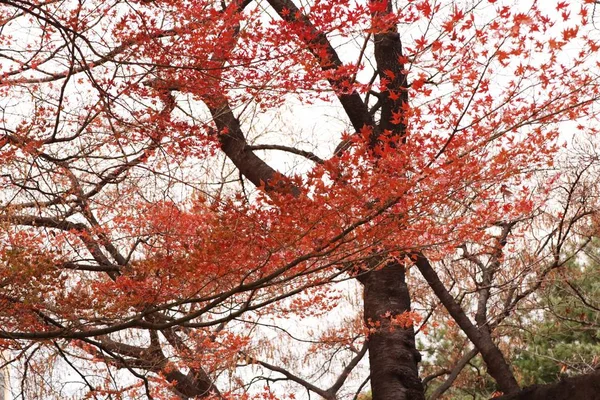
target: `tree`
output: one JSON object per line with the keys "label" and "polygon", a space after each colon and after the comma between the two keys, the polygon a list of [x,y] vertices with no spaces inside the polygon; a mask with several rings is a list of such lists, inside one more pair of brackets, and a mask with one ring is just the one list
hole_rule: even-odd
{"label": "tree", "polygon": [[541,320],[531,322],[531,330],[526,336],[528,344],[516,360],[516,367],[527,377],[531,384],[553,383],[562,374],[569,376],[591,373],[596,369],[598,363],[599,345],[598,310],[591,299],[597,298],[598,284],[598,266],[595,259],[588,259],[585,264],[573,263],[560,275],[556,277],[556,281],[541,293],[545,310]]}
{"label": "tree", "polygon": [[[317,1],[301,6],[290,0],[246,1],[2,1],[2,203],[1,338],[20,366],[23,393],[39,389],[38,397],[64,397],[68,394],[51,379],[58,371],[46,358],[73,370],[82,384],[75,397],[267,398],[276,396],[269,384],[283,379],[330,400],[347,394],[348,378],[368,352],[370,385],[374,399],[424,399],[424,388],[417,369],[421,358],[415,344],[415,327],[423,316],[410,303],[444,310],[475,348],[464,356],[479,353],[499,391],[510,394],[521,391],[497,333],[504,319],[543,284],[547,271],[534,276],[502,270],[505,249],[521,220],[528,220],[548,197],[547,186],[534,187],[533,173],[553,163],[563,121],[575,121],[578,130],[594,134],[598,93],[596,54],[599,48],[586,19],[594,4],[555,3],[556,13],[538,9],[536,2],[523,8],[494,1],[466,2]],[[312,350],[325,352],[331,368],[318,372],[292,369],[293,362],[270,353],[259,333],[267,327],[286,333],[282,318],[329,315],[338,303],[334,284],[350,279],[363,287],[363,324],[350,318],[344,327],[321,332]],[[284,107],[326,104],[343,114],[345,128],[316,124],[312,152],[297,147],[309,137],[274,136],[278,144],[264,143],[269,130],[292,131],[299,122]],[[312,162],[278,170],[268,163],[270,151],[284,151]],[[469,265],[475,265],[474,287],[457,300],[450,285],[469,276]],[[553,250],[559,253],[569,234],[562,223]],[[449,270],[443,261],[460,250],[462,261]],[[497,305],[496,284],[510,287]],[[552,271],[566,262],[559,255],[547,267]],[[590,213],[569,220],[576,224]],[[268,120],[277,114],[281,125]]]}

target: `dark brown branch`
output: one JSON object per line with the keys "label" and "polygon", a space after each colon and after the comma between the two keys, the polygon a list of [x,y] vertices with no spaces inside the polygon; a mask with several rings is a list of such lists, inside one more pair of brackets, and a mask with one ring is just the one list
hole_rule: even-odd
{"label": "dark brown branch", "polygon": [[467,316],[461,307],[447,290],[432,267],[427,258],[420,254],[416,254],[415,264],[434,292],[448,311],[451,316],[475,346],[481,353],[487,366],[488,371],[495,380],[502,391],[506,393],[511,393],[518,392],[520,389],[516,380],[501,352],[489,337],[482,336],[481,332],[471,321]]}
{"label": "dark brown branch", "polygon": [[423,384],[425,387],[433,380],[444,375],[450,374],[451,371],[447,369],[442,369],[440,370],[427,376],[422,379]]}
{"label": "dark brown branch", "polygon": [[495,273],[500,267],[504,246],[506,245],[508,236],[515,222],[503,224],[501,235],[495,239],[497,242],[490,256],[490,262],[488,266],[483,266],[483,263],[480,263],[482,267],[482,279],[478,288],[478,299],[477,310],[475,316],[475,320],[480,333],[486,342],[492,342],[491,331],[487,321],[487,303],[491,293],[491,288]]}
{"label": "dark brown branch", "polygon": [[[268,0],[269,3],[283,20],[291,22],[300,22],[304,24],[310,34],[303,38],[308,49],[319,62],[323,71],[335,69],[343,65],[342,61],[324,33],[317,30],[312,23],[291,0]],[[336,94],[353,126],[354,130],[358,133],[364,126],[374,126],[374,121],[368,111],[367,105],[363,101],[358,92],[354,90],[349,94],[336,90]],[[335,90],[342,83],[330,77],[329,82]],[[325,49],[327,56],[325,59],[321,54],[320,49]],[[307,36],[312,40],[306,40]]]}
{"label": "dark brown branch", "polygon": [[274,145],[263,144],[259,145],[250,145],[246,146],[247,149],[252,150],[276,150],[283,151],[302,156],[318,164],[323,164],[324,160],[317,156],[313,153],[308,151],[298,149],[293,147],[281,145]]}
{"label": "dark brown branch", "polygon": [[271,371],[279,373],[286,377],[287,379],[297,383],[309,390],[319,395],[325,399],[330,400],[335,400],[335,395],[330,394],[330,392],[322,389],[299,377],[285,369],[268,363],[257,359],[245,353],[241,353],[243,357],[251,363],[259,365]]}
{"label": "dark brown branch", "polygon": [[155,331],[151,331],[151,339],[153,336],[150,347],[146,348],[130,345],[114,341],[108,338],[104,337],[100,340],[103,350],[107,350],[130,358],[119,360],[125,366],[139,368],[163,374],[167,380],[176,382],[174,387],[177,392],[185,396],[192,397],[198,396],[202,397],[216,395],[220,398],[221,396],[211,379],[206,374],[203,370],[192,370],[187,375],[169,365],[168,360],[162,352]]}
{"label": "dark brown branch", "polygon": [[362,348],[358,353],[343,370],[336,381],[326,392],[331,394],[332,398],[336,398],[335,396],[339,390],[343,385],[351,372],[358,364],[362,360],[368,349],[368,345],[364,344]]}
{"label": "dark brown branch", "polygon": [[94,399],[98,400],[97,394],[94,394],[95,390],[96,390],[94,386],[90,383],[86,376],[81,372],[79,368],[72,363],[68,356],[59,345],[56,341],[52,341],[54,345],[62,359],[66,362],[69,367],[76,372],[89,389],[89,394],[93,395]]}
{"label": "dark brown branch", "polygon": [[600,312],[600,308],[590,303],[577,287],[573,283],[568,280],[565,280],[565,282],[573,292],[577,298],[579,298],[582,303],[589,308],[595,311]]}
{"label": "dark brown branch", "polygon": [[449,375],[446,379],[441,385],[436,388],[429,398],[429,400],[436,400],[453,385],[454,382],[464,368],[479,352],[477,349],[473,349],[466,353],[465,353],[449,373]]}
{"label": "dark brown branch", "polygon": [[[187,375],[180,376],[181,379],[176,379],[183,385],[189,385],[193,383],[193,387],[201,388],[203,392],[211,391],[215,393],[220,397],[221,395],[213,381],[202,367],[194,367],[196,368],[191,368]],[[168,328],[160,331],[162,335],[166,338],[170,345],[179,351],[182,351],[189,354],[193,354],[191,350],[177,334],[173,328]],[[185,393],[190,391],[186,389],[180,388],[179,390]],[[210,340],[214,341],[215,337],[213,333]],[[225,325],[223,324],[217,328],[217,331]]]}
{"label": "dark brown branch", "polygon": [[281,192],[287,192],[295,195],[299,195],[299,189],[294,186],[284,184],[286,178],[257,156],[248,145],[245,136],[242,131],[238,118],[234,116],[233,112],[224,96],[214,96],[211,100],[206,102],[210,111],[218,131],[217,134],[223,151],[243,175],[247,179],[257,187],[262,187],[269,191],[276,189]]}
{"label": "dark brown branch", "polygon": [[526,388],[516,393],[495,398],[498,400],[588,400],[600,400],[600,370],[596,370],[595,372],[583,375],[565,378],[557,383],[546,385],[534,385]]}

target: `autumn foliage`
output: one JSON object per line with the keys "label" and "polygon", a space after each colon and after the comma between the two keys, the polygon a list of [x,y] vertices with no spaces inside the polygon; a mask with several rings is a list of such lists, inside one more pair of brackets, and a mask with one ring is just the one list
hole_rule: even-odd
{"label": "autumn foliage", "polygon": [[[598,161],[593,155],[563,169],[561,148],[575,135],[593,137],[598,126],[598,35],[592,26],[593,1],[511,4],[501,1],[347,1],[238,0],[40,1],[0,0],[0,72],[1,114],[0,161],[0,342],[21,381],[25,398],[291,398],[311,392],[328,399],[352,397],[369,374],[374,399],[425,398],[414,331],[432,343],[441,326],[456,346],[443,362],[452,370],[462,355],[480,354],[500,393],[519,392],[518,374],[510,368],[510,333],[502,326],[566,261],[598,234],[595,182],[583,179]],[[441,380],[427,390],[432,397],[443,395]],[[81,383],[61,387],[66,375]],[[430,358],[422,368],[435,375]]]}

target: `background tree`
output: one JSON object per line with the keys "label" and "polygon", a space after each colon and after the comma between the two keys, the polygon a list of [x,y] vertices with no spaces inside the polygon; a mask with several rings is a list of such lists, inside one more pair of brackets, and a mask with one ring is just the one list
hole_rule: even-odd
{"label": "background tree", "polygon": [[599,316],[597,308],[589,299],[597,298],[598,284],[597,280],[598,272],[598,262],[594,259],[569,265],[560,276],[541,293],[543,304],[546,310],[540,320],[531,322],[530,331],[525,334],[525,345],[515,362],[515,366],[530,384],[551,383],[556,381],[561,374],[572,375],[591,373],[598,367],[599,341],[598,335],[600,332],[597,321]]}
{"label": "background tree", "polygon": [[[2,1],[2,173],[0,333],[3,347],[12,350],[24,397],[262,398],[292,396],[300,389],[327,399],[354,396],[351,382],[370,382],[374,399],[424,398],[414,326],[434,314],[463,332],[478,353],[500,392],[520,393],[499,332],[504,319],[541,287],[548,273],[565,265],[562,249],[579,219],[568,213],[555,215],[558,226],[550,264],[527,263],[504,269],[505,253],[513,237],[546,201],[552,182],[537,188],[532,174],[554,163],[564,120],[575,121],[578,130],[593,134],[597,125],[597,43],[586,27],[591,6],[557,2],[551,14],[533,4],[519,6],[492,2],[317,1],[301,5],[288,0],[248,1]],[[300,337],[282,321],[292,318],[325,318],[343,310],[338,283],[352,280],[363,288],[362,314]],[[283,110],[323,104],[337,108],[342,124],[315,124],[316,135],[308,135],[296,126],[306,118]],[[325,358],[313,367],[265,344],[272,331]],[[270,151],[284,151],[309,161],[277,169]],[[81,383],[74,394],[57,383],[68,367]],[[443,263],[459,249],[462,258],[451,266]],[[357,367],[368,352],[369,373]],[[277,389],[280,380],[288,381],[294,389]],[[311,138],[311,152],[297,147]],[[459,281],[471,286],[454,288]]]}

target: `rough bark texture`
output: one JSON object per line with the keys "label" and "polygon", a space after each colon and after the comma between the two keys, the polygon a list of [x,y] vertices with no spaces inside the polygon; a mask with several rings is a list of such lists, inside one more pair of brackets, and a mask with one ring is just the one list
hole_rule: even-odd
{"label": "rough bark texture", "polygon": [[[374,38],[375,55],[379,77],[386,77],[389,81],[384,90],[381,91],[379,100],[381,105],[381,111],[379,123],[371,138],[371,145],[375,146],[383,139],[390,139],[392,138],[404,140],[406,136],[407,121],[404,115],[407,108],[409,99],[408,94],[408,80],[404,65],[399,61],[403,55],[402,44],[398,33],[395,28],[388,32],[376,34]],[[394,113],[400,113],[404,116],[397,121],[394,118]],[[394,141],[389,144],[394,147]]]}
{"label": "rough bark texture", "polygon": [[[390,261],[383,268],[372,270],[360,279],[364,286],[364,316],[367,326],[376,328],[374,332],[370,334],[368,342],[371,375],[370,376],[373,400],[424,400],[424,388],[419,376],[417,363],[422,359],[416,348],[413,327],[394,326],[390,321],[390,316],[396,316],[411,310],[411,300],[405,278],[405,269],[398,261]],[[403,113],[408,103],[408,85],[406,72],[400,58],[402,54],[402,42],[395,26],[391,25],[387,30],[374,35],[374,49],[379,77],[386,77],[389,81],[382,89],[378,99],[380,106],[380,120],[373,130],[370,142],[371,149],[375,150],[380,143],[387,142],[392,148],[397,140],[404,140],[406,133],[406,120],[404,116],[394,123],[394,113]],[[387,16],[393,14],[392,2],[387,1],[385,11],[373,13],[374,27]]]}
{"label": "rough bark texture", "polygon": [[370,271],[359,279],[364,285],[364,318],[367,325],[375,328],[374,332],[370,334],[368,342],[373,400],[417,400],[424,399],[423,386],[418,374],[418,369],[417,365],[421,358],[415,346],[414,331],[412,327],[405,328],[391,325],[389,317],[383,316],[389,313],[393,316],[398,315],[410,310],[410,299],[408,289],[406,284],[404,267],[394,260],[383,268]]}
{"label": "rough bark texture", "polygon": [[503,396],[496,398],[496,400],[600,400],[600,369],[593,373],[584,375],[566,378],[555,384],[543,385],[535,385],[528,387],[517,393]]}

